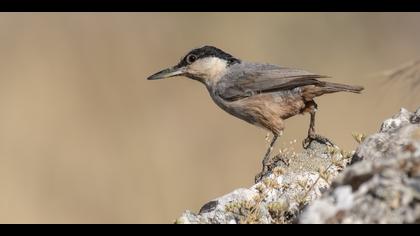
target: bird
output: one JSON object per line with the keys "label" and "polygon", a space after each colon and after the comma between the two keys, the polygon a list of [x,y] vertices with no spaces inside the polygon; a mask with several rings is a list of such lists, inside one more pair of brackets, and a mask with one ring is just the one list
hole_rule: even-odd
{"label": "bird", "polygon": [[262,173],[267,171],[271,153],[277,139],[282,134],[285,127],[284,121],[296,115],[310,113],[310,122],[307,136],[302,142],[304,149],[308,148],[311,142],[315,140],[325,144],[334,145],[329,139],[315,132],[315,118],[318,106],[314,99],[319,96],[331,93],[342,92],[361,93],[364,87],[323,81],[330,76],[316,74],[300,69],[280,66],[267,63],[246,62],[214,46],[205,45],[191,50],[174,66],[160,71],[148,77],[147,80],[155,80],[179,76],[183,76],[200,82],[205,85],[213,101],[222,109],[231,115],[258,127],[268,130],[273,136],[262,160],[263,170],[256,178],[256,182],[261,179]]}

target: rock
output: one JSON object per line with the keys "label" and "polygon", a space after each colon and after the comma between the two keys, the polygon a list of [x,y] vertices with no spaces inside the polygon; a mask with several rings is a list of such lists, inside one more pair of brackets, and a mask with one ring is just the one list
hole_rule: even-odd
{"label": "rock", "polygon": [[330,189],[320,198],[312,202],[303,211],[299,217],[298,223],[420,223],[420,108],[414,114],[402,108],[398,114],[383,122],[379,133],[368,136],[355,152],[352,162],[334,181]]}
{"label": "rock", "polygon": [[384,121],[381,126],[379,133],[374,134],[366,138],[362,145],[357,148],[355,155],[352,160],[352,164],[363,159],[374,160],[385,157],[383,155],[392,156],[396,156],[402,153],[401,150],[406,144],[411,143],[412,136],[410,136],[412,129],[416,129],[417,125],[420,121],[420,107],[416,113],[412,113],[403,108],[402,108],[399,113],[395,115],[391,118]]}
{"label": "rock", "polygon": [[176,221],[176,223],[204,223],[233,224],[242,223],[290,223],[296,220],[296,217],[301,209],[308,203],[320,196],[322,192],[329,188],[331,182],[346,165],[349,161],[351,156],[338,148],[325,145],[314,141],[309,148],[301,153],[291,153],[286,151],[281,154],[274,157],[270,169],[260,182],[249,188],[241,188],[209,202],[203,206],[198,214],[187,211],[179,218]]}
{"label": "rock", "polygon": [[308,149],[300,153],[283,152],[272,159],[268,172],[264,174],[262,180],[249,188],[241,188],[205,204],[197,214],[187,210],[175,223],[219,223],[223,224],[252,223],[420,223],[420,107],[415,113],[402,108],[399,113],[384,121],[378,133],[357,140],[363,140],[355,152],[347,153],[339,148],[312,142]]}

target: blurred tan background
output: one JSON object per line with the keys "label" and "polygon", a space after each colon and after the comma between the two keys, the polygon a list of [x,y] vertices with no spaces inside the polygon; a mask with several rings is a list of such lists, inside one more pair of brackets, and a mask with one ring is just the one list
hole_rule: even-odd
{"label": "blurred tan background", "polygon": [[[378,129],[381,121],[398,111],[401,106],[414,110],[420,101],[419,88],[412,88],[404,82],[387,83],[378,73],[420,57],[420,14],[374,13],[273,13],[267,14],[243,13],[0,13],[0,223],[171,223],[186,209],[197,211],[202,204],[235,188],[252,185],[254,176],[260,169],[260,161],[267,145],[264,140],[266,132],[228,115],[214,104],[201,84],[180,77],[161,81],[146,81],[147,76],[176,63],[189,49],[207,44],[216,46],[244,60],[266,62],[305,69],[316,73],[332,75],[333,81],[366,86],[363,95],[345,94],[328,95],[318,99],[319,108],[317,126],[318,132],[329,137],[345,149],[350,150],[357,145],[350,133],[355,132],[373,133]],[[286,131],[278,146],[287,146],[289,141],[297,139],[296,151],[305,135],[308,125],[308,115],[288,119]]]}

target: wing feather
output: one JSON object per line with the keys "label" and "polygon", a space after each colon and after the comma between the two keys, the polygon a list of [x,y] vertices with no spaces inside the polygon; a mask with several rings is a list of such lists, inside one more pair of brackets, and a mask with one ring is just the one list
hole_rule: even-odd
{"label": "wing feather", "polygon": [[303,70],[278,66],[267,64],[241,63],[232,67],[229,73],[222,77],[218,83],[217,86],[218,95],[222,98],[229,101],[234,101],[261,93],[265,93],[288,90],[298,87],[309,85],[317,85],[321,86],[326,83],[318,80],[320,78],[327,78],[328,76],[314,74]]}

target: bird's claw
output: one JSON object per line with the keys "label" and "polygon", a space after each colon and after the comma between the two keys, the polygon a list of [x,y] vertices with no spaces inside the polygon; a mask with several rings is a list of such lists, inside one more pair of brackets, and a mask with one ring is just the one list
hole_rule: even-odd
{"label": "bird's claw", "polygon": [[269,160],[263,161],[263,167],[261,172],[256,175],[254,179],[255,183],[256,183],[260,182],[269,171],[271,168],[271,164],[272,166],[273,162],[271,158]]}
{"label": "bird's claw", "polygon": [[313,135],[309,135],[307,138],[306,137],[302,143],[303,144],[303,148],[305,149],[309,148],[309,147],[313,140],[314,141],[318,141],[320,143],[331,146],[335,146],[335,144],[327,138],[323,136],[316,134],[311,134]]}
{"label": "bird's claw", "polygon": [[256,175],[254,180],[255,182],[256,183],[260,182],[264,175],[263,172],[261,172]]}

